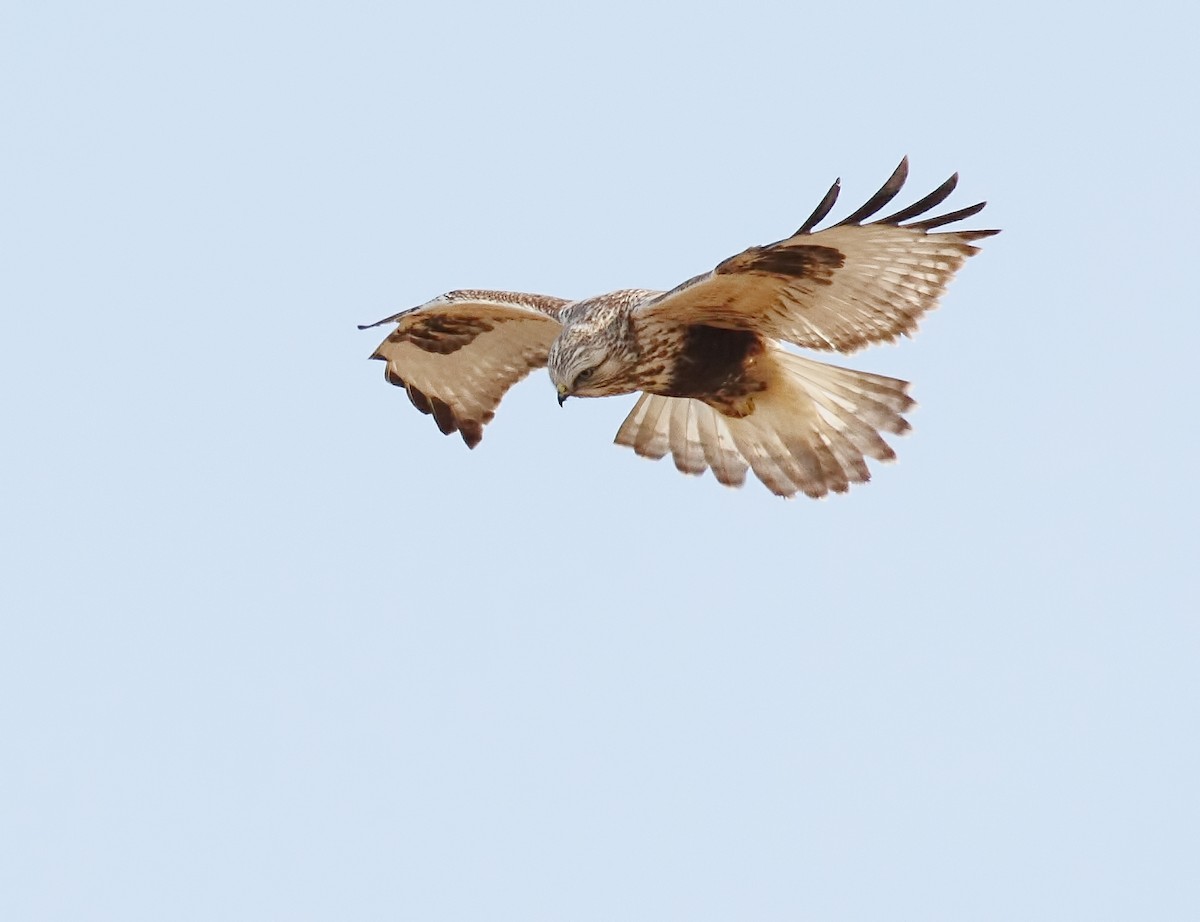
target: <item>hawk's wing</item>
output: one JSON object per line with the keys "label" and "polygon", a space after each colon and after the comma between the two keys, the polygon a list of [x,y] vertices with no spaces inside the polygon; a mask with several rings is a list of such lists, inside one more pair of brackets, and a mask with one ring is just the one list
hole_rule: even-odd
{"label": "hawk's wing", "polygon": [[368,326],[394,322],[398,325],[370,357],[386,361],[385,377],[390,383],[404,388],[413,404],[423,413],[431,414],[444,435],[459,431],[467,447],[475,447],[505,392],[532,370],[545,365],[548,349],[561,330],[557,312],[569,301],[546,296],[501,292],[455,292]]}
{"label": "hawk's wing", "polygon": [[762,247],[753,247],[719,264],[716,268],[640,305],[634,313],[636,323],[650,325],[702,324],[725,328],[746,329],[812,349],[851,352],[869,344],[912,333],[923,313],[934,308],[953,275],[977,249],[971,242],[999,232],[995,230],[929,232],[977,214],[986,202],[936,217],[913,221],[946,200],[957,184],[957,174],[925,198],[883,219],[862,225],[896,196],[908,175],[906,157],[881,189],[865,205],[837,225],[813,233],[813,228],[829,213],[841,187],[836,181],[811,217],[792,237]]}

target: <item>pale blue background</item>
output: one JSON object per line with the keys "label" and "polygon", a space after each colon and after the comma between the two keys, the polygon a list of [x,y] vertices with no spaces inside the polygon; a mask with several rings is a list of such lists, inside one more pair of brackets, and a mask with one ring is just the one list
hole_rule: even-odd
{"label": "pale blue background", "polygon": [[[1198,24],[1181,3],[1102,6],[996,3],[563,5],[21,2],[0,12],[3,479],[0,668],[0,918],[94,920],[1031,920],[1200,919],[1200,652],[1196,459]],[[1005,228],[964,271],[915,341],[858,354],[848,364],[912,379],[920,403],[897,463],[845,498],[783,503],[756,484],[736,493],[609,445],[633,398],[557,405],[543,372],[513,391],[476,452],[440,435],[366,359],[380,336],[353,328],[454,287],[487,286],[582,296],[624,286],[669,287],[743,248],[790,233],[838,174],[846,187],[838,217],[866,199],[905,152],[913,158],[910,201],[960,169],[955,205],[992,201],[977,225]]]}

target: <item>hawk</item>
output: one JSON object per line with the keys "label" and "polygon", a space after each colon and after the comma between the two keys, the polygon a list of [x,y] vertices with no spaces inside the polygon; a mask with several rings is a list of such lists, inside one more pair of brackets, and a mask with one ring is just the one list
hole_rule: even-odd
{"label": "hawk", "polygon": [[906,157],[874,196],[840,223],[815,231],[834,206],[841,187],[837,180],[805,223],[785,240],[750,248],[666,292],[633,288],[575,301],[550,296],[487,290],[457,290],[359,329],[395,322],[396,326],[370,357],[386,362],[385,376],[446,434],[456,432],[474,449],[506,391],[534,369],[547,366],[560,406],[569,397],[600,397],[641,392],[614,441],[654,460],[670,453],[680,472],[698,475],[709,469],[721,484],[740,487],[750,469],[775,495],[820,497],[870,479],[866,458],[887,462],[896,456],[882,434],[902,434],[910,428],[902,414],[914,405],[905,381],[819,362],[790,352],[783,345],[844,353],[914,332],[921,317],[936,306],[952,276],[978,248],[971,244],[998,230],[932,231],[977,215],[986,202],[934,217],[925,216],[955,190],[957,173],[919,202],[866,224],[899,193],[909,171]]}

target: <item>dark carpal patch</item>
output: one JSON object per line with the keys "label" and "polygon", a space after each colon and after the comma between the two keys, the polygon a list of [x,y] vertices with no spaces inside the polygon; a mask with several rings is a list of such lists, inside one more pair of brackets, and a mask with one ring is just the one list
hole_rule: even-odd
{"label": "dark carpal patch", "polygon": [[402,324],[388,337],[391,342],[408,342],[426,352],[438,354],[450,354],[470,344],[478,336],[493,329],[497,321],[493,319],[469,318],[433,314],[415,317],[410,323]]}
{"label": "dark carpal patch", "polygon": [[845,258],[841,251],[831,247],[814,245],[784,245],[787,242],[761,247],[754,247],[716,266],[716,274],[759,273],[807,279],[820,284],[831,284],[835,271],[844,265]]}
{"label": "dark carpal patch", "polygon": [[683,343],[671,371],[665,396],[702,398],[743,396],[761,390],[761,385],[749,371],[755,359],[763,353],[765,347],[760,337],[751,331],[731,330],[702,325],[693,325],[686,328]]}

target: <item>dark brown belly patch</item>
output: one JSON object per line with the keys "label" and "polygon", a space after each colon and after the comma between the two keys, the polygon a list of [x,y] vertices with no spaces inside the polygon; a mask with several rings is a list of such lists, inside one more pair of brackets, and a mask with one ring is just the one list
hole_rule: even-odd
{"label": "dark brown belly patch", "polygon": [[766,385],[756,367],[766,348],[760,336],[750,331],[733,330],[701,325],[694,325],[686,328],[682,347],[670,371],[666,388],[661,393],[665,396],[699,399],[727,415],[740,417],[752,412],[753,402],[747,398],[766,389]]}

